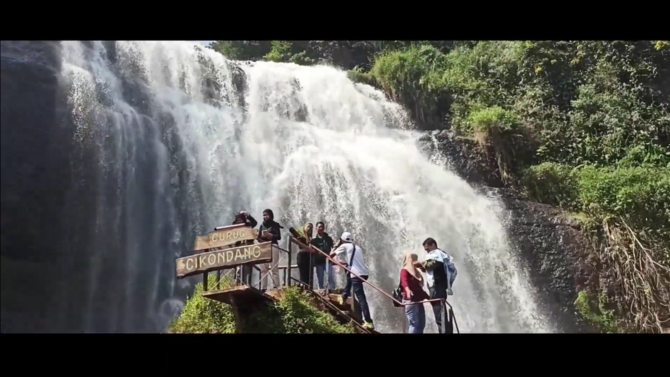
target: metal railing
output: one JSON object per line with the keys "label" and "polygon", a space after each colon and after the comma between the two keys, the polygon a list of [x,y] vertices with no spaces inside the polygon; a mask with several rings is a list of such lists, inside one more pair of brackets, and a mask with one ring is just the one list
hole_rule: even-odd
{"label": "metal railing", "polygon": [[283,256],[288,256],[288,261],[286,266],[279,266],[279,264],[283,258],[283,257],[278,258],[278,259],[274,265],[270,266],[265,274],[262,274],[262,270],[258,265],[254,265],[253,268],[259,272],[259,279],[257,284],[257,288],[261,289],[263,280],[267,278],[275,269],[279,269],[283,270],[283,275],[284,281],[282,285],[281,281],[277,286],[291,286],[291,275],[292,269],[298,267],[292,265],[292,253],[290,250],[286,250],[276,245],[274,245],[271,247],[286,254]]}
{"label": "metal railing", "polygon": [[[446,298],[431,299],[414,302],[405,303],[397,300],[391,295],[362,277],[352,271],[346,266],[335,259],[314,245],[308,245],[300,241],[293,236],[289,236],[289,251],[274,245],[271,247],[286,254],[281,257],[263,274],[259,265],[255,265],[251,268],[244,265],[239,266],[240,272],[238,277],[236,273],[235,282],[243,284],[252,287],[252,274],[253,268],[259,272],[259,278],[256,288],[261,290],[262,283],[274,269],[284,269],[283,284],[280,282],[274,287],[291,286],[291,282],[294,281],[313,290],[313,258],[310,257],[309,274],[308,282],[303,282],[292,277],[292,269],[298,266],[292,266],[292,256],[291,245],[295,244],[302,249],[307,250],[313,250],[325,256],[328,261],[361,280],[361,281],[388,298],[397,306],[402,307],[422,304],[439,302],[442,307],[441,314],[441,333],[446,333],[447,311],[450,317],[449,323],[453,323],[456,328],[457,333],[460,333],[455,317],[453,314],[453,308]],[[226,271],[222,278],[221,271],[217,271],[217,280],[216,285],[219,289],[221,281],[231,272],[237,271],[237,268],[233,268]],[[288,256],[288,261],[287,266],[278,266],[284,256]],[[207,273],[205,273],[204,280],[204,290],[207,291]],[[327,288],[326,295],[330,291]]]}
{"label": "metal railing", "polygon": [[[289,279],[291,273],[291,269],[298,266],[291,266],[292,257],[291,252],[279,247],[276,245],[272,245],[272,248],[287,254],[280,258],[269,268],[265,274],[259,266],[266,263],[251,265],[243,265],[223,270],[216,270],[217,275],[215,283],[216,289],[220,289],[220,285],[223,280],[232,273],[235,273],[233,280],[237,285],[245,285],[250,287],[254,287],[252,283],[252,276],[253,270],[258,271],[259,277],[257,284],[255,284],[255,288],[260,290],[263,282],[273,270],[278,269],[283,270],[284,283],[276,286],[291,286],[291,279]],[[284,256],[288,256],[288,262],[287,266],[278,266],[278,265]],[[208,291],[208,281],[207,277],[208,273],[205,273],[205,277],[203,282],[204,286],[204,291]]]}
{"label": "metal railing", "polygon": [[305,249],[312,249],[324,255],[329,261],[345,270],[350,274],[360,279],[364,283],[368,285],[385,296],[397,305],[402,307],[427,303],[438,302],[442,305],[441,316],[441,326],[442,333],[446,333],[446,317],[447,307],[449,308],[449,312],[451,316],[451,321],[455,326],[458,334],[460,333],[455,317],[453,314],[453,307],[448,302],[446,298],[430,299],[416,302],[404,303],[397,300],[394,297],[352,271],[348,268],[317,247],[312,245],[307,245],[298,240],[293,237],[290,237],[290,242],[293,242]]}

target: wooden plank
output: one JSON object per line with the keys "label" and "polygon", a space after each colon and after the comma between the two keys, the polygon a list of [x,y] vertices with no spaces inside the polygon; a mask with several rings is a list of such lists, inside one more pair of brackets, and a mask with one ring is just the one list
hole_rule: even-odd
{"label": "wooden plank", "polygon": [[237,224],[217,230],[205,236],[197,236],[195,242],[194,251],[199,252],[209,249],[228,246],[232,245],[239,241],[256,240],[258,237],[258,230],[245,226],[245,224]]}
{"label": "wooden plank", "polygon": [[242,285],[222,290],[211,291],[203,293],[203,297],[231,305],[236,306],[245,306],[243,307],[251,306],[259,301],[268,300],[273,300],[273,297],[266,294],[259,290],[252,287]]}
{"label": "wooden plank", "polygon": [[177,278],[182,278],[197,274],[234,267],[245,264],[268,262],[272,261],[272,242],[266,242],[264,243],[249,245],[245,245],[228,249],[207,252],[176,259],[176,268]]}

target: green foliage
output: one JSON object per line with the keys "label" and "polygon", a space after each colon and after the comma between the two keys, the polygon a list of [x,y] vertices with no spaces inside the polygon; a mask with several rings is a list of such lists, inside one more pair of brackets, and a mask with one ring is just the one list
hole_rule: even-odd
{"label": "green foliage", "polygon": [[267,61],[278,62],[289,62],[301,65],[312,65],[316,63],[315,59],[312,58],[307,55],[307,51],[303,50],[295,53],[292,43],[285,41],[277,41],[275,40],[271,42],[272,49],[262,58]]}
{"label": "green foliage", "polygon": [[[276,306],[269,306],[245,319],[244,333],[298,333],[302,334],[317,333],[355,333],[354,328],[350,325],[341,325],[333,316],[314,307],[310,302],[310,297],[295,287],[283,289],[283,294]],[[236,333],[236,324],[234,315],[231,306],[203,297],[203,284],[198,284],[192,297],[189,298],[183,311],[179,317],[171,323],[169,333]],[[221,282],[221,289],[233,287],[234,283],[230,278],[224,278]],[[209,287],[214,287],[216,283],[215,277],[209,276]]]}
{"label": "green foliage", "polygon": [[379,85],[375,78],[371,73],[363,71],[359,69],[355,69],[347,71],[347,77],[352,81],[356,83],[360,83],[369,85],[375,87],[379,87]]}
{"label": "green foliage", "polygon": [[[350,325],[342,325],[331,315],[325,312],[319,310],[310,303],[310,298],[307,293],[302,292],[296,287],[283,289],[283,295],[275,307],[270,307],[263,313],[254,318],[254,323],[265,332],[276,333],[312,334],[323,333],[355,333],[354,328]],[[267,317],[272,318],[269,324],[265,322]]]}
{"label": "green foliage", "polygon": [[[203,285],[201,283],[196,285],[194,294],[188,300],[181,315],[171,323],[169,332],[174,333],[235,333],[235,318],[231,307],[220,302],[208,299],[202,296],[203,290]],[[228,278],[224,278],[221,283],[221,289],[225,289],[234,286],[233,281]],[[208,286],[213,287],[216,283],[216,278],[210,274],[208,281]]]}
{"label": "green foliage", "polygon": [[666,239],[670,237],[670,169],[649,167],[615,168],[596,168],[591,165],[580,170],[580,178],[578,183],[579,199],[583,210],[603,218],[612,215],[625,219],[634,228],[649,233],[648,236],[659,236]]}
{"label": "green foliage", "polygon": [[396,99],[406,104],[415,115],[419,113],[415,107],[441,116],[449,112],[452,126],[462,134],[472,133],[471,121],[473,114],[486,108],[496,108],[512,111],[517,115],[518,123],[525,126],[534,137],[527,140],[535,150],[525,161],[516,161],[519,167],[547,161],[571,164],[591,164],[606,166],[623,161],[636,164],[645,163],[661,166],[670,165],[670,117],[668,113],[668,86],[670,55],[661,43],[617,41],[608,42],[592,41],[481,41],[474,44],[460,44],[446,53],[426,45],[383,53],[376,58],[372,73],[383,88]]}
{"label": "green foliage", "polygon": [[273,40],[271,43],[272,49],[264,56],[264,60],[276,62],[288,62],[291,57],[291,46],[290,42]]}
{"label": "green foliage", "polygon": [[507,110],[497,106],[475,110],[468,115],[467,122],[475,131],[489,132],[494,126],[503,131],[508,131],[516,129],[519,124],[519,119],[513,111]]}
{"label": "green foliage", "polygon": [[446,56],[446,66],[442,73],[442,78],[445,84],[444,89],[454,97],[454,103],[452,107],[452,122],[455,127],[459,128],[467,124],[466,120],[472,111],[482,107],[491,107],[498,106],[510,109],[513,102],[512,98],[517,94],[520,66],[523,49],[522,42],[515,41],[513,42],[480,42],[472,47],[459,46]]}
{"label": "green foliage", "polygon": [[306,51],[302,51],[300,52],[295,54],[290,57],[289,61],[292,63],[299,65],[306,65],[304,66],[312,65],[316,64],[316,60],[308,56]]}
{"label": "green foliage", "polygon": [[269,53],[272,47],[270,41],[241,41],[215,41],[208,46],[210,48],[233,60],[258,60],[268,53]]}
{"label": "green foliage", "polygon": [[582,223],[593,237],[593,243],[600,252],[596,254],[603,281],[594,280],[591,289],[607,292],[611,299],[620,305],[606,312],[603,308],[600,315],[588,314],[583,300],[580,311],[585,318],[606,331],[611,331],[611,316],[616,314],[619,329],[629,329],[635,331],[662,331],[661,319],[670,315],[670,228],[670,169],[655,166],[613,167],[598,168],[594,166],[576,167],[553,163],[545,163],[529,168],[522,181],[530,196],[542,202],[553,204],[585,214],[589,221]]}
{"label": "green foliage", "polygon": [[441,74],[446,64],[445,55],[438,49],[430,45],[421,45],[411,47],[406,50],[394,50],[386,51],[376,57],[371,73],[382,88],[396,100],[407,105],[414,115],[420,117],[425,121],[426,117],[421,114],[425,111],[430,114],[438,114],[440,106],[446,104],[445,89],[445,84]]}
{"label": "green foliage", "polygon": [[539,201],[579,211],[583,211],[601,219],[614,215],[625,220],[635,229],[646,232],[648,236],[666,239],[670,238],[670,169],[651,166],[598,168],[591,166],[579,168],[553,163],[545,163],[529,168],[523,178],[523,183],[531,197]]}
{"label": "green foliage", "polygon": [[607,333],[616,333],[620,332],[614,315],[614,311],[610,309],[607,309],[608,301],[605,295],[599,295],[597,305],[593,304],[591,299],[585,291],[580,291],[575,302],[576,309],[581,316],[601,331]]}
{"label": "green foliage", "polygon": [[579,179],[578,171],[570,166],[547,162],[542,164],[533,166],[526,171],[523,177],[522,182],[529,196],[540,202],[560,206],[568,209],[579,210],[579,206],[576,201],[579,195],[577,183]]}
{"label": "green foliage", "polygon": [[[359,65],[368,67],[374,55],[386,51],[399,50],[413,46],[430,45],[445,53],[457,45],[471,45],[477,41],[426,41],[386,40],[357,40],[317,41],[295,40],[293,41],[281,41],[291,45],[291,56],[288,61],[293,59],[295,64],[308,65],[314,64],[319,59],[326,60],[335,65],[345,69],[349,69]],[[271,41],[216,41],[209,46],[231,59],[240,60],[260,60],[272,50]],[[356,55],[358,64],[346,65],[352,63],[350,56]],[[342,54],[337,50],[348,50]]]}

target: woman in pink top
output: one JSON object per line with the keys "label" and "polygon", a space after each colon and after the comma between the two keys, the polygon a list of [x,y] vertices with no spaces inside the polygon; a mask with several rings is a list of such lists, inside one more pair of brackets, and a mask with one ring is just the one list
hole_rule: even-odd
{"label": "woman in pink top", "polygon": [[[403,261],[403,266],[400,273],[401,286],[403,290],[403,303],[407,304],[414,303],[425,300],[429,298],[428,294],[423,290],[424,279],[420,272],[413,266],[419,257],[415,254],[407,253]],[[419,334],[423,333],[425,326],[425,309],[422,303],[418,303],[411,305],[406,305],[405,310],[409,325],[409,333],[415,334]]]}

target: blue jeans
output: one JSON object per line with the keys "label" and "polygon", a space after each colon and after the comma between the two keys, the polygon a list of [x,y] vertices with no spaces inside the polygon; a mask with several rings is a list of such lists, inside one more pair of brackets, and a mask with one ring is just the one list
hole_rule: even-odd
{"label": "blue jeans", "polygon": [[[326,263],[322,265],[316,265],[316,271],[318,286],[319,289],[331,289],[331,290],[336,288],[335,279],[335,275],[332,263],[330,261],[326,261]],[[324,287],[324,272],[328,276],[327,281],[327,285]]]}
{"label": "blue jeans", "polygon": [[[347,273],[347,283],[344,291],[342,297],[346,300],[350,294],[352,286],[353,287],[353,291],[359,303],[360,308],[365,322],[369,323],[373,323],[370,313],[363,285],[363,281],[359,278],[355,277],[351,277],[351,275]],[[367,280],[368,276],[364,275],[360,275],[362,279]]]}
{"label": "blue jeans", "polygon": [[[421,334],[424,332],[425,324],[425,312],[424,303],[419,304],[409,305],[405,306],[405,312],[408,320],[409,326],[409,334]],[[403,300],[403,303],[411,303],[411,301],[407,300]]]}

